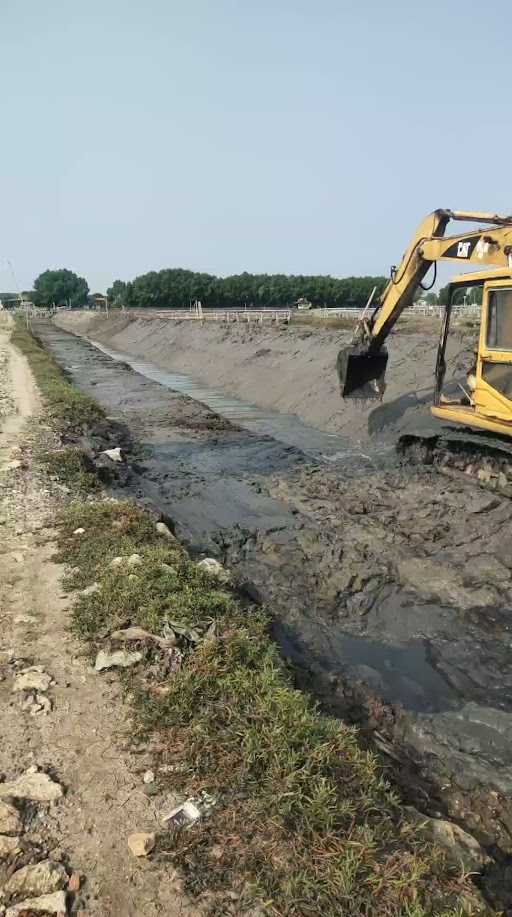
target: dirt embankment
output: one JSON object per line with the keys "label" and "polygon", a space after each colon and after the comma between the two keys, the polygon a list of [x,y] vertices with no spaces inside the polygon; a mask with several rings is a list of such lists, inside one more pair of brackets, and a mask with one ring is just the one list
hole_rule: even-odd
{"label": "dirt embankment", "polygon": [[[119,314],[110,318],[84,313],[61,313],[55,321],[60,327],[85,336],[115,350],[150,361],[162,369],[185,373],[207,386],[218,389],[264,408],[297,415],[305,422],[327,432],[344,434],[363,439],[368,435],[389,428],[392,433],[417,423],[418,415],[427,414],[426,407],[431,400],[438,333],[430,327],[423,332],[405,332],[394,335],[389,347],[390,354],[384,403],[378,407],[340,399],[335,367],[338,349],[349,341],[350,332],[278,325],[253,325],[181,321],[153,318],[133,318]],[[468,344],[455,335],[451,341],[448,355],[454,370],[464,368]]]}

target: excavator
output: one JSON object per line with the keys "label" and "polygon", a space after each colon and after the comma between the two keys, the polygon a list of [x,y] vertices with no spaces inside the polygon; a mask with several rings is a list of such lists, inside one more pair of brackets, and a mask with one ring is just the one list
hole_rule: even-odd
{"label": "excavator", "polygon": [[[435,273],[438,262],[447,260],[479,267],[454,277],[450,283],[441,326],[435,371],[434,397],[431,412],[441,423],[435,433],[409,433],[399,438],[398,451],[413,461],[453,466],[486,482],[495,479],[506,490],[512,486],[512,217],[488,213],[437,209],[422,221],[398,267],[392,267],[390,280],[370,314],[367,307],[358,323],[351,345],[339,351],[337,365],[342,397],[383,398],[388,355],[385,342],[404,310],[411,306],[414,293],[432,267]],[[446,349],[453,309],[462,288],[483,286],[479,334],[474,363],[469,369],[466,385],[461,385],[461,398],[448,397],[443,392],[446,369]],[[450,221],[479,224],[475,230],[456,235],[445,235]]]}

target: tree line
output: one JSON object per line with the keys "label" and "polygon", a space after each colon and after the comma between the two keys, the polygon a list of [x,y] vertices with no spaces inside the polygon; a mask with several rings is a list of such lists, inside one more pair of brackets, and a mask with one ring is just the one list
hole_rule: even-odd
{"label": "tree line", "polygon": [[267,308],[292,305],[302,298],[315,307],[328,306],[341,306],[359,308],[365,305],[373,288],[377,287],[378,295],[386,285],[386,278],[379,276],[336,278],[329,275],[250,274],[246,272],[222,278],[213,275],[176,268],[143,274],[128,282],[116,280],[107,292],[110,303],[115,306],[146,308],[188,308],[194,301],[200,301],[204,307],[220,308]]}
{"label": "tree line", "polygon": [[[337,278],[327,275],[250,274],[246,272],[222,278],[213,275],[177,268],[143,274],[128,282],[116,280],[107,291],[109,304],[114,307],[158,308],[187,308],[197,300],[205,307],[218,308],[266,308],[291,306],[301,300],[307,301],[314,307],[340,307],[362,309],[376,287],[375,304],[388,281],[382,276],[370,276]],[[66,269],[44,271],[35,281],[33,290],[22,295],[39,306],[64,305],[72,309],[94,303],[86,279]],[[431,291],[423,295],[420,287],[412,299],[421,298],[430,305],[446,304],[448,285],[436,293]],[[466,292],[465,303],[481,302],[481,289],[475,287]]]}

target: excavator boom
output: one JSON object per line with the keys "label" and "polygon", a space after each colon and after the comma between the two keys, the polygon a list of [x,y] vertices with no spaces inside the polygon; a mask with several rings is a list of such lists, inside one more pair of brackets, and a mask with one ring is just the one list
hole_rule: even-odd
{"label": "excavator boom", "polygon": [[[481,266],[485,264],[510,269],[512,265],[512,217],[480,212],[455,211],[440,209],[430,214],[420,225],[397,268],[392,268],[391,278],[370,318],[360,321],[353,344],[339,352],[337,367],[342,397],[382,397],[387,356],[384,344],[393,327],[406,307],[411,306],[414,293],[431,267],[441,261],[463,262]],[[444,233],[450,221],[474,222],[480,224],[479,228],[471,232],[448,236]],[[468,286],[472,275],[468,274]]]}

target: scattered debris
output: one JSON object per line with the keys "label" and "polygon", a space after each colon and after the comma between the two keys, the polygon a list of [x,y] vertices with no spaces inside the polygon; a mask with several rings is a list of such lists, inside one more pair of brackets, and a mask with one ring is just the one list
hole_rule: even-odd
{"label": "scattered debris", "polygon": [[73,531],[73,535],[77,536],[85,534],[85,529],[81,527],[79,527]]}
{"label": "scattered debris", "polygon": [[63,796],[63,790],[60,784],[52,780],[47,773],[36,771],[35,773],[31,767],[17,779],[0,784],[0,799],[8,797],[23,799],[29,799],[34,801],[45,802],[55,801]]}
{"label": "scattered debris", "polygon": [[8,897],[35,896],[47,895],[64,888],[68,882],[68,875],[63,865],[47,859],[42,861],[24,866],[15,872],[4,885],[4,892]]}
{"label": "scattered debris", "polygon": [[205,558],[197,564],[198,568],[208,575],[222,583],[227,583],[231,579],[230,574],[219,561],[213,558]]}
{"label": "scattered debris", "polygon": [[154,833],[135,832],[128,837],[128,846],[133,855],[137,857],[144,857],[149,855],[155,847],[156,837]]}
{"label": "scattered debris", "polygon": [[124,650],[120,650],[110,653],[104,650],[100,650],[97,655],[94,668],[96,672],[118,667],[125,668],[132,666],[142,660],[142,653],[138,652],[129,652]]}
{"label": "scattered debris", "polygon": [[45,914],[65,915],[67,911],[66,896],[64,891],[58,891],[52,894],[45,894],[38,897],[29,899],[8,908],[5,913],[5,917],[22,917],[26,914],[38,913]]}
{"label": "scattered debris", "polygon": [[190,798],[173,808],[167,815],[162,818],[162,823],[167,824],[172,823],[172,826],[176,828],[192,824],[201,818],[207,816],[216,804],[216,799],[205,791],[202,791],[197,798]]}
{"label": "scattered debris", "polygon": [[123,642],[151,641],[156,643],[165,648],[175,645],[176,639],[171,630],[169,636],[162,637],[151,633],[138,626],[134,626],[113,632],[110,636],[111,640]]}
{"label": "scattered debris", "polygon": [[153,771],[152,770],[148,770],[144,773],[143,777],[143,781],[146,785],[154,783],[155,779],[155,776]]}
{"label": "scattered debris", "polygon": [[67,889],[69,892],[76,893],[80,890],[81,882],[81,875],[77,872],[73,872],[70,877],[67,885]]}
{"label": "scattered debris", "polygon": [[120,447],[115,447],[117,448],[107,449],[102,451],[99,455],[104,455],[114,462],[119,463],[123,462],[124,458]]}

